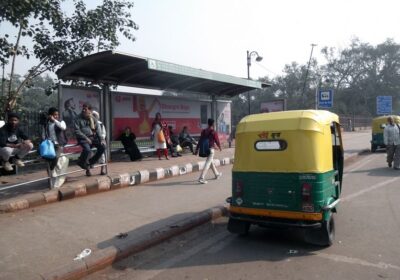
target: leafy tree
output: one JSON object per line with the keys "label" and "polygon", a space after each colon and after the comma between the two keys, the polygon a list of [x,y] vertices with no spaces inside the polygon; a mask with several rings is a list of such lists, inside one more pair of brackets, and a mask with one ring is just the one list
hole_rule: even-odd
{"label": "leafy tree", "polygon": [[[126,0],[103,0],[102,4],[93,9],[87,10],[84,0],[73,0],[74,10],[70,16],[61,10],[61,0],[37,0],[33,1],[19,0],[1,0],[0,5],[0,20],[11,24],[17,30],[16,42],[11,42],[10,34],[5,34],[0,40],[0,62],[8,64],[11,59],[11,70],[7,93],[8,97],[5,108],[5,112],[15,107],[18,96],[22,93],[22,89],[35,78],[46,71],[55,71],[63,64],[87,55],[95,51],[115,49],[119,44],[118,33],[132,41],[136,40],[132,32],[139,28],[131,18],[130,10],[133,6],[133,2]],[[39,63],[28,72],[16,87],[13,82],[15,71],[15,59],[18,55],[28,59],[32,56],[38,59]],[[21,37],[28,37],[32,42],[34,47],[30,49],[25,45],[21,44]]]}

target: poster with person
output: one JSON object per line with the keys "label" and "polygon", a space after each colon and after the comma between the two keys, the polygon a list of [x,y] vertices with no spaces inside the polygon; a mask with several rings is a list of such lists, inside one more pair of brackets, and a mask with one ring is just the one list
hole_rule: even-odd
{"label": "poster with person", "polygon": [[218,101],[217,106],[217,116],[218,114],[217,123],[217,129],[219,137],[221,142],[227,142],[231,131],[231,101]]}
{"label": "poster with person", "polygon": [[77,88],[73,87],[63,86],[62,88],[61,101],[62,108],[60,108],[61,116],[65,122],[67,126],[66,133],[70,143],[75,143],[76,141],[74,131],[74,121],[77,116],[81,113],[83,103],[90,103],[95,111],[99,111],[100,105],[100,90],[95,88]]}
{"label": "poster with person", "polygon": [[211,105],[210,101],[187,100],[187,99],[153,95],[131,94],[127,93],[113,92],[112,96],[113,128],[113,139],[116,139],[126,127],[130,127],[137,137],[149,138],[152,130],[152,123],[157,112],[160,112],[163,120],[173,127],[176,131],[180,131],[186,125],[192,135],[199,135],[203,126],[202,120],[211,117]]}

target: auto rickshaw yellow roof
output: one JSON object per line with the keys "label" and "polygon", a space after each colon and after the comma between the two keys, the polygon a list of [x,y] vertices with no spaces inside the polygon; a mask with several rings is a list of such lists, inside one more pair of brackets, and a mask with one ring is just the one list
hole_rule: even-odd
{"label": "auto rickshaw yellow roof", "polygon": [[372,120],[372,123],[380,123],[378,124],[386,123],[388,118],[391,117],[393,118],[396,123],[399,123],[400,121],[400,116],[394,115],[384,115],[386,116],[381,116],[377,117]]}
{"label": "auto rickshaw yellow roof", "polygon": [[238,125],[236,133],[240,133],[266,130],[270,131],[272,130],[276,131],[299,130],[309,130],[318,132],[322,132],[324,126],[329,125],[333,122],[339,123],[339,118],[336,114],[323,110],[294,110],[292,111],[287,111],[266,113],[250,115],[242,119]]}

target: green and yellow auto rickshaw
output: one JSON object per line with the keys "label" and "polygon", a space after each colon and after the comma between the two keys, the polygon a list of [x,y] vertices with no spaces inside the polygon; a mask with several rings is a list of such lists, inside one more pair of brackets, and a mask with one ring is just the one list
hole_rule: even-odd
{"label": "green and yellow auto rickshaw", "polygon": [[230,203],[228,230],[239,235],[247,235],[251,224],[268,227],[293,227],[304,228],[305,241],[322,246],[331,245],[334,239],[335,227],[333,213],[336,212],[341,192],[343,168],[343,149],[338,115],[327,111],[317,110],[299,110],[250,115],[241,120],[237,127],[236,134],[235,160],[232,172],[232,196],[226,200]]}
{"label": "green and yellow auto rickshaw", "polygon": [[[380,116],[381,117],[374,118],[372,121],[372,133],[371,148],[371,152],[375,152],[379,148],[385,148],[384,140],[383,138],[383,134],[384,128],[387,123],[387,118],[391,116]],[[400,117],[395,115],[391,115],[393,118],[395,123],[400,124]]]}

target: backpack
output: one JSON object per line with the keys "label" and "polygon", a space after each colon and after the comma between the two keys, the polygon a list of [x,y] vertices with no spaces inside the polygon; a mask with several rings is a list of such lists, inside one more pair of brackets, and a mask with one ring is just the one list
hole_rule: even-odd
{"label": "backpack", "polygon": [[203,130],[202,136],[199,141],[199,156],[202,157],[208,157],[210,154],[210,140],[209,140],[211,135],[213,135],[213,132],[209,133],[206,137],[205,132],[205,130]]}

